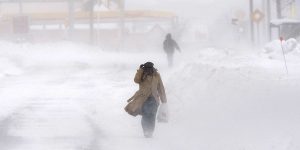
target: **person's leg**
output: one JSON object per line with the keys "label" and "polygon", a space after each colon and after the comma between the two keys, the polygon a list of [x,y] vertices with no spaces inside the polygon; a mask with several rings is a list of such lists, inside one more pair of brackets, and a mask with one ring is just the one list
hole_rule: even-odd
{"label": "person's leg", "polygon": [[141,120],[144,136],[147,137],[151,137],[150,122],[150,118],[147,116],[143,115],[142,118],[142,122]]}
{"label": "person's leg", "polygon": [[150,97],[144,104],[142,110],[142,121],[141,119],[142,126],[144,133],[145,137],[152,137],[153,131],[154,133],[156,119],[156,115],[158,107],[158,105],[156,101],[153,97]]}
{"label": "person's leg", "polygon": [[142,118],[141,122],[143,130],[145,136],[147,135],[150,127],[149,128],[150,120],[150,116],[148,112],[149,103],[148,100],[144,103],[142,110]]}
{"label": "person's leg", "polygon": [[151,104],[150,102],[151,109],[150,112],[151,112],[149,116],[149,130],[151,134],[154,132],[156,120],[156,116],[158,108],[158,105],[156,100],[154,100],[156,99],[152,97],[151,102],[150,100]]}
{"label": "person's leg", "polygon": [[168,66],[171,67],[173,66],[173,53],[169,53],[167,54],[168,62]]}

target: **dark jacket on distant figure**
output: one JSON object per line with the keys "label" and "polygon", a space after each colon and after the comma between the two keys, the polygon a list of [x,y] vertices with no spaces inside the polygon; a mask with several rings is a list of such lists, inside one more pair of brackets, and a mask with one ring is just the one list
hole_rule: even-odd
{"label": "dark jacket on distant figure", "polygon": [[167,34],[166,38],[163,43],[164,51],[168,54],[173,54],[175,51],[176,48],[179,52],[180,50],[180,49],[176,41],[172,39],[171,34]]}

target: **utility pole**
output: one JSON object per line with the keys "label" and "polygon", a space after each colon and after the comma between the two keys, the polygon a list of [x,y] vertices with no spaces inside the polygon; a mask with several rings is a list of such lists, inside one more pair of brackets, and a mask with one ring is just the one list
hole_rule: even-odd
{"label": "utility pole", "polygon": [[67,23],[68,31],[69,39],[71,39],[74,28],[74,2],[73,0],[69,0],[68,2],[69,6],[69,14]]}
{"label": "utility pole", "polygon": [[249,7],[250,11],[249,9],[250,15],[249,13],[250,21],[250,25],[251,39],[252,44],[254,44],[254,23],[252,19],[252,15],[254,10],[253,9],[253,0],[249,0]]}
{"label": "utility pole", "polygon": [[271,23],[271,5],[270,0],[267,0],[267,24],[268,36],[268,40],[271,41],[272,39]]}
{"label": "utility pole", "polygon": [[95,0],[90,0],[90,11],[89,16],[90,20],[89,18],[90,28],[90,42],[93,46],[94,42],[94,8]]}

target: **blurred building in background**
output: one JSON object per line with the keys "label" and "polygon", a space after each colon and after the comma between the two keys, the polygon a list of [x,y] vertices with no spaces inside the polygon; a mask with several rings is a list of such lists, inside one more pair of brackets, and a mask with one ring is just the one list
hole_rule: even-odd
{"label": "blurred building in background", "polygon": [[285,38],[285,39],[290,38],[299,38],[300,36],[300,0],[277,0],[272,2],[275,3],[276,11],[276,15],[270,20],[270,24],[273,29],[273,31],[271,28],[271,33],[274,32],[274,28],[279,31],[277,32],[278,36],[281,36]]}
{"label": "blurred building in background", "polygon": [[283,37],[284,39],[295,38],[300,38],[300,0],[249,0],[249,10],[250,38],[253,44],[258,45],[263,44],[272,40],[279,39],[279,37]]}
{"label": "blurred building in background", "polygon": [[[153,39],[160,37],[176,28],[177,17],[174,13],[166,11],[132,10],[127,10],[125,7],[125,0],[0,0],[0,38],[7,40],[26,40],[34,42],[48,41],[71,40],[77,42],[90,42],[101,45],[104,47],[124,47],[127,45],[135,45],[139,48],[142,48],[143,43],[147,43],[151,42],[150,38]],[[138,43],[140,44],[132,44],[132,42]]]}

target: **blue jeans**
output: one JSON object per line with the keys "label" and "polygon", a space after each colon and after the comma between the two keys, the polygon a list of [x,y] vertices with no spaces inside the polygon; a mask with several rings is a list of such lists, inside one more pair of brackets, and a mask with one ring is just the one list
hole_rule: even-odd
{"label": "blue jeans", "polygon": [[142,118],[141,122],[142,126],[145,136],[152,136],[152,132],[153,133],[155,128],[156,116],[158,108],[158,104],[154,97],[150,96],[145,102],[142,107]]}

